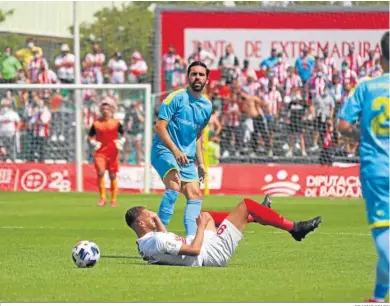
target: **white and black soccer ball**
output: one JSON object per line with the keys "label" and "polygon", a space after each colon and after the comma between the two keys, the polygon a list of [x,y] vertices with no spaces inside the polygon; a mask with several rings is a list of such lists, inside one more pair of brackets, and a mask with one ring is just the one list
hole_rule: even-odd
{"label": "white and black soccer ball", "polygon": [[96,265],[100,258],[100,251],[98,247],[93,241],[83,240],[84,241],[79,241],[74,247],[72,250],[72,257],[73,261],[78,267],[83,268],[88,268],[92,267]]}

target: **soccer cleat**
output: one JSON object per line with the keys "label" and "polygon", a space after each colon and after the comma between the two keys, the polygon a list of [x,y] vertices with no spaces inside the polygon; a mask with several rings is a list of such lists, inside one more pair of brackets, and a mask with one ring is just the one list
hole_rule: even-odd
{"label": "soccer cleat", "polygon": [[304,221],[295,222],[294,224],[294,228],[289,232],[296,241],[300,241],[305,238],[306,235],[310,232],[314,231],[319,225],[322,221],[322,217],[319,216],[310,220]]}
{"label": "soccer cleat", "polygon": [[106,200],[104,199],[100,199],[98,203],[98,206],[102,206],[106,205]]}
{"label": "soccer cleat", "polygon": [[111,203],[111,207],[116,207],[117,206],[116,201],[112,200]]}
{"label": "soccer cleat", "polygon": [[266,195],[261,205],[266,207],[271,208],[272,201],[269,195]]}

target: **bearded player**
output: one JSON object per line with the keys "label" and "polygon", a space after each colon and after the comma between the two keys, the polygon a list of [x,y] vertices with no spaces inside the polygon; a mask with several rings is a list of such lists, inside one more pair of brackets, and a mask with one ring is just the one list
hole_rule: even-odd
{"label": "bearded player", "polygon": [[[125,219],[128,226],[133,229],[137,236],[137,243],[139,255],[151,264],[182,266],[207,266],[222,267],[228,264],[238,245],[243,236],[249,217],[253,217],[252,222],[268,225],[289,232],[296,241],[301,241],[309,233],[317,228],[321,222],[321,216],[305,221],[295,222],[288,220],[270,208],[271,201],[266,200],[261,204],[246,198],[239,202],[232,212],[202,212],[197,219],[198,228],[195,236],[181,237],[167,231],[165,227],[157,215],[143,207],[133,207],[126,212]],[[216,223],[220,224],[216,230]]]}
{"label": "bearded player", "polygon": [[109,99],[105,99],[100,106],[101,118],[94,122],[89,132],[89,140],[94,149],[94,160],[98,178],[98,185],[100,196],[98,206],[104,206],[106,203],[106,192],[104,178],[105,171],[108,170],[111,186],[111,206],[116,207],[118,183],[117,184],[116,174],[119,170],[119,151],[123,150],[123,146],[125,142],[124,131],[123,127],[120,122],[112,117],[114,109],[115,109],[114,102]]}
{"label": "bearded player", "polygon": [[[376,283],[372,297],[368,302],[383,302],[389,290],[389,228],[390,224],[389,207],[389,150],[390,123],[389,46],[389,32],[385,32],[381,40],[381,47],[382,51],[381,62],[384,74],[370,80],[364,81],[357,86],[353,94],[343,106],[338,116],[340,120],[338,127],[341,134],[360,142],[360,175],[362,191],[366,205],[367,217],[379,257],[376,268]],[[360,121],[360,129],[355,125],[358,120]]]}
{"label": "bearded player", "polygon": [[170,94],[162,103],[155,127],[155,133],[153,141],[151,158],[152,164],[161,178],[166,188],[159,209],[158,215],[164,225],[168,225],[173,214],[175,203],[181,192],[187,199],[184,217],[184,224],[187,235],[195,235],[197,228],[196,219],[200,212],[202,203],[202,196],[199,183],[204,179],[206,173],[203,161],[202,136],[202,131],[209,122],[212,110],[212,103],[201,94],[208,81],[209,70],[203,62],[195,61],[189,65],[187,72],[188,88],[178,90]]}

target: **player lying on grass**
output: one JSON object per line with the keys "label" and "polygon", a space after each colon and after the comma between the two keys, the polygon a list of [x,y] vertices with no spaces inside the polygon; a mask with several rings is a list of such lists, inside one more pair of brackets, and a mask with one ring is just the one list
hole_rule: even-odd
{"label": "player lying on grass", "polygon": [[[221,267],[227,265],[241,240],[247,223],[252,221],[264,225],[269,225],[289,232],[295,240],[300,241],[310,232],[317,228],[321,222],[321,216],[307,221],[293,222],[286,219],[270,208],[271,204],[270,200],[267,196],[262,205],[248,198],[242,199],[232,212],[202,212],[197,219],[198,228],[195,236],[180,237],[167,231],[157,214],[139,206],[131,208],[126,212],[125,219],[128,226],[134,230],[138,238],[137,245],[140,256],[145,260],[152,264],[183,266],[212,266]],[[216,229],[216,222],[221,225]]]}

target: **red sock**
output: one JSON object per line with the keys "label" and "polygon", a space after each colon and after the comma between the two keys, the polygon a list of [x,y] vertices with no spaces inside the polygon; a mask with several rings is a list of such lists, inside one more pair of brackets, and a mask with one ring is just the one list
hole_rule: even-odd
{"label": "red sock", "polygon": [[[218,227],[223,221],[223,220],[227,218],[227,216],[231,213],[229,212],[211,211],[205,211],[208,212],[210,214],[214,221],[216,226]],[[254,218],[250,215],[248,217],[248,223],[254,222]]]}
{"label": "red sock", "polygon": [[248,212],[255,220],[257,222],[263,225],[270,225],[283,230],[290,231],[295,227],[293,222],[286,219],[282,216],[278,214],[278,213],[267,207],[263,206],[259,203],[245,197],[244,202],[245,206],[246,205]]}

